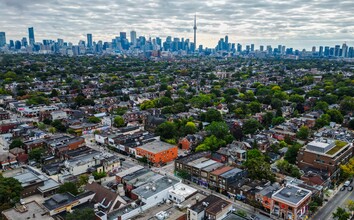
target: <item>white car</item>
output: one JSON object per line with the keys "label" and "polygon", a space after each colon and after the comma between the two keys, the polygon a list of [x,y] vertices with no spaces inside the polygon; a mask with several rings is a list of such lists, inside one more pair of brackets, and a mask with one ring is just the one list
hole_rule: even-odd
{"label": "white car", "polygon": [[347,187],[350,185],[350,181],[348,179],[346,182],[345,180],[344,186]]}

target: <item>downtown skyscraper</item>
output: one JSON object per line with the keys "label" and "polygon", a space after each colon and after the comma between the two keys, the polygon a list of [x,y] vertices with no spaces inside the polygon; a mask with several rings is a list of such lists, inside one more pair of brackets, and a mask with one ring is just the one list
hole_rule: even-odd
{"label": "downtown skyscraper", "polygon": [[196,38],[197,25],[196,22],[196,16],[195,14],[194,21],[194,25],[193,30],[194,28],[194,46],[193,50],[195,51],[197,49]]}
{"label": "downtown skyscraper", "polygon": [[6,37],[5,32],[0,32],[0,47],[4,46],[6,43]]}
{"label": "downtown skyscraper", "polygon": [[87,34],[87,46],[88,48],[92,48],[93,45],[92,34]]}
{"label": "downtown skyscraper", "polygon": [[33,46],[35,43],[34,29],[35,28],[32,27],[28,28],[29,38],[29,45]]}

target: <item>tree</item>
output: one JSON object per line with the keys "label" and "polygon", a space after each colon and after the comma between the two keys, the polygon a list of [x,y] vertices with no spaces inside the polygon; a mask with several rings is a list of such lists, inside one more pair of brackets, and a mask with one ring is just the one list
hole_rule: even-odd
{"label": "tree", "polygon": [[270,164],[266,161],[265,160],[265,156],[257,149],[247,150],[247,158],[243,165],[246,167],[250,178],[255,179],[261,180],[263,179],[267,179],[273,182],[275,181],[275,177],[271,170]]}
{"label": "tree", "polygon": [[295,166],[291,164],[289,164],[289,162],[283,159],[276,161],[276,164],[281,173],[289,175],[296,178],[300,178],[301,176],[301,174],[298,168]]}
{"label": "tree", "polygon": [[77,184],[78,186],[82,186],[87,184],[89,179],[89,176],[86,174],[82,174],[81,176],[80,174]]}
{"label": "tree", "polygon": [[193,134],[198,130],[195,124],[196,123],[191,122],[187,122],[183,129],[185,134]]}
{"label": "tree", "polygon": [[272,123],[273,117],[274,119],[274,114],[271,112],[266,112],[266,113],[263,117],[262,124],[265,126],[270,126]]}
{"label": "tree", "polygon": [[0,212],[7,209],[11,208],[16,203],[20,201],[20,195],[23,189],[20,182],[16,179],[11,177],[12,178],[7,178],[3,177],[0,173]]}
{"label": "tree", "polygon": [[53,134],[56,133],[56,128],[54,127],[50,127],[48,130],[49,132]]}
{"label": "tree", "polygon": [[197,152],[200,151],[212,150],[213,151],[217,150],[221,147],[227,146],[226,145],[226,141],[223,140],[216,137],[217,136],[212,135],[212,136],[205,138],[205,139],[202,144],[199,145],[196,149]]}
{"label": "tree", "polygon": [[271,105],[272,109],[280,109],[282,106],[282,101],[280,99],[276,98],[275,98],[271,100]]}
{"label": "tree", "polygon": [[306,126],[301,126],[299,130],[296,135],[297,137],[298,138],[304,140],[306,140],[308,138],[310,131],[308,127]]}
{"label": "tree", "polygon": [[251,111],[253,115],[254,114],[257,113],[261,111],[261,105],[260,103],[256,101],[252,101],[249,105],[248,103],[248,107]]}
{"label": "tree", "polygon": [[272,121],[272,125],[277,126],[275,125],[283,124],[281,123],[285,122],[285,118],[283,117],[275,117],[277,118],[273,118]]}
{"label": "tree", "polygon": [[43,122],[39,122],[37,125],[38,129],[43,130],[47,127],[46,126]]}
{"label": "tree", "polygon": [[349,210],[349,211],[353,212],[354,210],[354,201],[352,200],[348,200],[346,205]]}
{"label": "tree", "polygon": [[172,99],[165,96],[161,97],[158,101],[158,107],[163,107],[173,105],[173,101]]}
{"label": "tree", "polygon": [[60,120],[53,120],[55,121],[51,122],[51,125],[57,129],[57,130],[61,132],[65,132],[66,131],[66,127],[64,126]]}
{"label": "tree", "polygon": [[117,127],[121,127],[125,126],[125,122],[122,116],[116,116],[114,119],[114,126]]}
{"label": "tree", "polygon": [[315,122],[315,128],[319,129],[320,128],[325,127],[323,126],[328,126],[330,123],[331,117],[327,114],[322,114],[320,118],[318,118]]}
{"label": "tree", "polygon": [[348,126],[350,129],[354,130],[354,119],[353,119],[349,121]]}
{"label": "tree", "polygon": [[29,153],[29,159],[31,160],[35,160],[38,164],[41,160],[41,158],[44,152],[44,149],[40,148],[36,148],[32,150]]}
{"label": "tree", "polygon": [[219,111],[215,109],[208,109],[208,111],[206,113],[205,117],[205,121],[209,122],[218,121],[222,121],[222,117]]}
{"label": "tree", "polygon": [[13,140],[9,146],[10,150],[11,149],[18,147],[16,148],[22,148],[23,144],[22,140],[18,138],[17,138]]}
{"label": "tree", "polygon": [[51,97],[56,97],[60,94],[59,93],[56,89],[52,89],[50,96]]}
{"label": "tree", "polygon": [[290,102],[299,103],[304,103],[305,99],[302,95],[294,94],[290,96],[289,99]]}
{"label": "tree", "polygon": [[200,108],[206,107],[212,105],[210,96],[204,94],[200,94],[197,96],[193,97],[190,101],[190,102],[193,107]]}
{"label": "tree", "polygon": [[184,170],[180,170],[176,171],[176,175],[181,178],[184,179],[189,179],[190,177],[190,175],[188,171],[183,169]]}
{"label": "tree", "polygon": [[93,175],[95,180],[98,180],[102,178],[107,176],[107,173],[103,171],[104,172],[99,172],[95,171],[91,174]]}
{"label": "tree", "polygon": [[68,192],[72,194],[73,195],[77,195],[79,193],[78,190],[78,189],[75,183],[71,182],[66,182],[58,188],[58,193],[63,193]]}
{"label": "tree", "polygon": [[345,113],[353,112],[354,110],[354,98],[352,97],[345,97],[340,103],[340,110]]}
{"label": "tree", "polygon": [[288,161],[289,163],[294,164],[296,163],[296,159],[298,152],[301,147],[301,145],[297,143],[294,144],[288,148],[288,150],[285,154],[284,159]]}
{"label": "tree", "polygon": [[156,134],[157,134],[163,138],[164,139],[170,139],[174,138],[178,136],[178,132],[176,124],[172,122],[167,121],[159,125],[156,130]]}
{"label": "tree", "polygon": [[95,123],[96,124],[101,122],[101,119],[97,117],[93,116],[92,116],[88,118],[88,122],[93,123]]}
{"label": "tree", "polygon": [[254,119],[250,119],[246,121],[243,126],[243,133],[246,134],[255,134],[255,133],[257,130],[262,128],[261,124],[256,120]]}
{"label": "tree", "polygon": [[154,108],[156,107],[155,102],[152,100],[148,100],[144,101],[144,102],[140,104],[140,109],[143,110]]}
{"label": "tree", "polygon": [[327,111],[329,106],[330,105],[326,102],[322,101],[318,101],[315,106],[314,109],[317,110]]}
{"label": "tree", "polygon": [[77,209],[72,213],[68,213],[65,218],[67,220],[88,220],[95,219],[95,214],[93,209],[91,208],[85,208],[83,209]]}
{"label": "tree", "polygon": [[351,213],[347,212],[345,208],[337,207],[336,212],[332,213],[333,218],[339,220],[346,220],[350,218],[350,214]]}
{"label": "tree", "polygon": [[341,165],[341,170],[342,168],[343,172],[350,176],[354,176],[354,157],[350,159],[347,164],[343,165]]}
{"label": "tree", "polygon": [[215,121],[208,125],[205,130],[207,131],[209,135],[213,135],[220,139],[224,139],[225,136],[229,134],[229,129],[228,125],[224,122],[217,122]]}
{"label": "tree", "polygon": [[339,124],[343,123],[344,118],[340,111],[335,109],[331,109],[327,111],[326,114],[327,114],[331,117],[331,121],[335,122]]}

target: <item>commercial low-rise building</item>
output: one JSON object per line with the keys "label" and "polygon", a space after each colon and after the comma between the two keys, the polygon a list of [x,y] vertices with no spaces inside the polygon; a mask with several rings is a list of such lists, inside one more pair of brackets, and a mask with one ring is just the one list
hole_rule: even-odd
{"label": "commercial low-rise building", "polygon": [[141,157],[145,157],[149,160],[148,161],[153,163],[156,164],[166,163],[172,161],[176,159],[178,155],[178,147],[158,140],[154,140],[156,141],[149,142],[141,146],[136,148],[137,156]]}
{"label": "commercial low-rise building", "polygon": [[316,140],[309,143],[305,146],[300,149],[297,156],[297,164],[299,168],[305,170],[308,168],[319,170],[319,171],[328,173],[328,177],[335,178],[339,173],[340,169],[340,165],[346,164],[353,155],[353,144],[343,141],[328,139],[321,138]]}

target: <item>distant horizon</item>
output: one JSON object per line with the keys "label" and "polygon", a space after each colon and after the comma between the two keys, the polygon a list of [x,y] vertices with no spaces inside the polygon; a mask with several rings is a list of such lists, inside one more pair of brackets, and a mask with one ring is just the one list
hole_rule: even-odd
{"label": "distant horizon", "polygon": [[[235,43],[236,45],[239,43],[243,46],[254,44],[255,46],[255,50],[259,50],[259,46],[263,46],[265,47],[270,44],[273,48],[279,45],[285,46],[288,48],[292,48],[295,50],[300,50],[306,49],[306,51],[312,50],[312,47],[315,46],[317,51],[320,46],[326,47],[324,46],[334,47],[336,44],[341,46],[345,43],[349,46],[354,46],[354,40],[350,41],[340,40],[327,40],[321,44],[321,42],[309,39],[302,41],[309,42],[302,45],[307,45],[307,47],[303,46],[296,47],[291,45],[296,45],[296,40],[291,40],[287,42],[285,40],[281,41],[281,39],[255,39],[254,41],[243,39],[238,41],[233,39],[232,35],[228,35],[230,43]],[[28,32],[28,28],[33,27],[36,41],[36,43],[42,43],[43,40],[52,40],[57,41],[57,39],[63,39],[64,42],[71,43],[74,45],[78,44],[80,40],[87,42],[87,34],[92,34],[93,42],[97,42],[100,40],[104,42],[111,42],[115,37],[119,36],[119,32],[115,35],[111,35],[110,34],[111,38],[107,37],[104,39],[99,39],[99,37],[95,37],[95,34],[91,33],[79,34],[80,38],[76,39],[69,40],[64,37],[60,36],[54,37],[41,37],[38,33],[43,31],[37,31],[36,27],[31,26],[26,29],[28,34],[18,38],[13,38],[9,37],[8,32],[0,30],[0,32],[6,32],[6,40],[8,44],[10,40],[21,40],[24,36],[29,42]],[[144,36],[147,40],[150,36],[153,39],[159,36],[164,42],[167,36],[176,37],[180,39],[182,38],[191,40],[189,42],[193,42],[193,34],[193,30],[191,27],[191,33],[188,34],[189,38],[181,35],[173,36],[175,35],[158,36],[142,35],[137,32],[137,38],[140,36]],[[204,48],[215,48],[220,38],[225,38],[226,35],[222,35],[213,37],[213,39],[209,41],[209,45],[215,45],[213,46],[208,46],[202,43],[197,42],[198,46],[202,44]],[[129,31],[119,31],[121,32],[126,32],[128,41],[130,41],[130,32],[135,30]],[[100,36],[108,36],[108,34],[103,35],[97,35]],[[197,40],[198,38],[198,30],[197,32]],[[208,41],[207,39],[204,39],[204,41]],[[11,36],[15,35],[10,35]]]}
{"label": "distant horizon", "polygon": [[312,47],[341,45],[345,42],[349,45],[354,45],[354,25],[351,8],[354,8],[354,3],[349,1],[335,1],[321,0],[313,2],[303,0],[285,1],[254,1],[242,0],[235,2],[229,0],[199,1],[195,0],[185,1],[155,0],[115,1],[93,0],[89,2],[77,0],[69,0],[55,1],[39,0],[31,4],[23,0],[1,0],[0,5],[0,30],[6,33],[7,43],[10,39],[20,40],[24,37],[28,38],[28,27],[34,27],[37,42],[47,39],[55,40],[61,38],[76,45],[79,40],[86,40],[86,33],[92,33],[94,41],[100,40],[109,42],[121,32],[127,32],[128,37],[131,30],[135,30],[138,36],[158,36],[164,39],[168,36],[193,39],[193,23],[194,15],[197,14],[197,45],[201,44],[205,47],[214,48],[219,40],[227,34],[230,42],[237,43],[244,45],[254,43],[256,47],[270,45],[274,47],[279,44],[301,50],[311,50]]}

